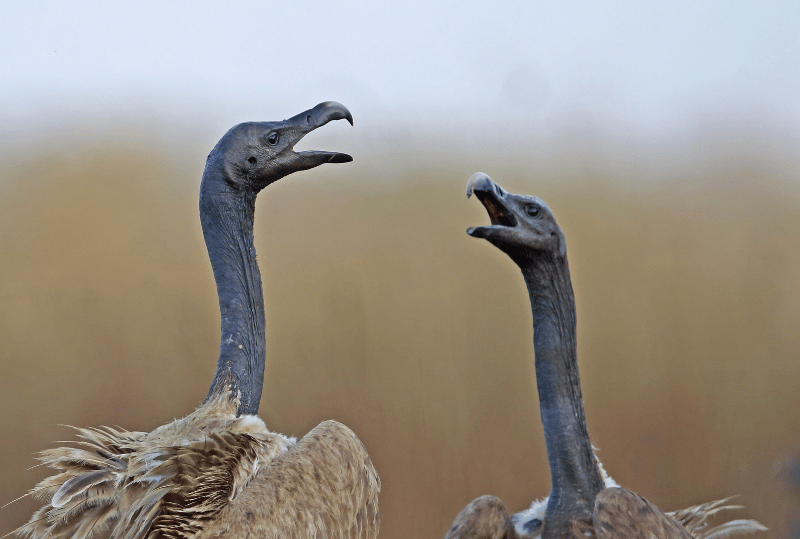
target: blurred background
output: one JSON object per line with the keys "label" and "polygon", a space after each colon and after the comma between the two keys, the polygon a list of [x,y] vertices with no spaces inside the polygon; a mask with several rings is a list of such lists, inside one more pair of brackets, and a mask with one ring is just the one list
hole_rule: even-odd
{"label": "blurred background", "polygon": [[[206,154],[227,129],[240,121],[285,119],[324,100],[338,100],[352,110],[356,126],[333,122],[303,140],[299,148],[348,151],[355,162],[298,173],[270,187],[259,198],[255,231],[267,307],[267,371],[260,413],[271,429],[299,437],[326,418],[349,424],[364,442],[383,480],[381,537],[442,537],[460,508],[478,495],[495,494],[514,512],[550,491],[535,387],[530,310],[517,266],[487,243],[467,237],[465,228],[489,221],[479,202],[465,200],[465,181],[479,169],[512,192],[535,194],[549,203],[566,235],[578,310],[579,361],[590,436],[612,477],[669,511],[738,493],[744,512],[771,528],[764,537],[798,537],[800,407],[800,3],[716,2],[414,2],[171,3],[31,2],[6,7],[0,32],[0,505],[16,499],[47,474],[33,454],[73,435],[65,426],[115,425],[145,431],[188,413],[206,396],[219,348],[216,292],[197,217],[197,192]],[[25,522],[37,504],[25,497],[0,510],[0,535]]]}

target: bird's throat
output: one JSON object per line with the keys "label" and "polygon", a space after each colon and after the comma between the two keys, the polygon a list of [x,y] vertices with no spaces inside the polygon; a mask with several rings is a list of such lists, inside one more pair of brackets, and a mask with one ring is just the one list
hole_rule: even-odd
{"label": "bird's throat", "polygon": [[237,415],[257,414],[263,384],[265,353],[265,327],[263,293],[253,240],[253,227],[256,194],[232,189],[226,182],[209,171],[209,167],[203,177],[200,196],[200,211],[202,228],[217,287],[221,319],[221,332],[220,353],[214,378],[206,401],[228,390],[232,399],[239,399]]}
{"label": "bird's throat", "polygon": [[540,407],[552,484],[545,520],[542,538],[561,537],[576,517],[590,516],[596,495],[603,487],[603,481],[595,459],[587,431],[577,364],[575,305],[567,260],[548,252],[519,263],[526,282],[531,302],[534,331],[535,366]]}

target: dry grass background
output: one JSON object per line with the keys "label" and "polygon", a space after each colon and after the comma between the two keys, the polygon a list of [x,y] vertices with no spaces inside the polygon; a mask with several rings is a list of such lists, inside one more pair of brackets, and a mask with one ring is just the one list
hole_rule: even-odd
{"label": "dry grass background", "polygon": [[[618,481],[669,510],[738,493],[749,515],[770,526],[769,538],[783,536],[793,501],[774,475],[775,460],[800,449],[800,190],[797,183],[798,162],[723,147],[700,149],[682,164],[667,166],[661,156],[645,153],[637,166],[627,168],[624,153],[568,151],[531,159],[534,149],[511,148],[502,153],[417,152],[411,147],[389,150],[339,166],[327,166],[288,178],[262,192],[257,210],[256,237],[267,302],[268,359],[261,415],[275,431],[301,436],[324,418],[347,423],[362,438],[382,478],[382,538],[442,537],[457,512],[476,495],[496,494],[514,511],[549,492],[549,480],[535,391],[530,314],[522,279],[515,265],[487,243],[469,238],[463,230],[487,220],[478,202],[465,200],[464,185],[471,172],[482,169],[510,191],[534,194],[548,201],[566,234],[578,306],[580,366],[590,434],[607,469]],[[33,454],[72,434],[60,425],[110,425],[145,431],[191,411],[205,396],[218,352],[218,315],[214,285],[197,218],[197,193],[206,149],[147,145],[136,143],[63,142],[15,148],[0,160],[0,504],[18,497],[47,473],[34,465]],[[26,521],[35,504],[24,498],[0,510],[0,534]]]}

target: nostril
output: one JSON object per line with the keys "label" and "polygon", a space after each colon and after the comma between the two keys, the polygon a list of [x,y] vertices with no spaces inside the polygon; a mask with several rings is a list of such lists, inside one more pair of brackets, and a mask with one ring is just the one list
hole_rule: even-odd
{"label": "nostril", "polygon": [[252,156],[248,158],[248,162],[251,164],[255,164],[257,163],[257,159],[254,157]]}
{"label": "nostril", "polygon": [[311,116],[312,115],[308,114],[306,120],[309,125],[311,122]]}

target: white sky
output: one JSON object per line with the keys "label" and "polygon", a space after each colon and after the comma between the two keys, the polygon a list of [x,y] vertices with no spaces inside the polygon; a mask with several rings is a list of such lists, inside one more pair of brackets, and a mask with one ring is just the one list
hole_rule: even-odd
{"label": "white sky", "polygon": [[642,132],[670,131],[706,115],[763,118],[800,133],[800,1],[713,0],[529,1],[512,2],[407,0],[402,2],[241,1],[237,2],[157,1],[115,2],[109,0],[60,2],[31,0],[5,4],[0,24],[0,135],[47,129],[67,119],[90,119],[115,114],[124,116],[155,115],[180,124],[227,127],[241,120],[282,119],[324,100],[337,100],[350,107],[356,119],[374,116],[374,126],[425,131],[451,126],[455,132],[481,125],[490,133],[518,129],[546,132],[563,122],[590,121]]}

